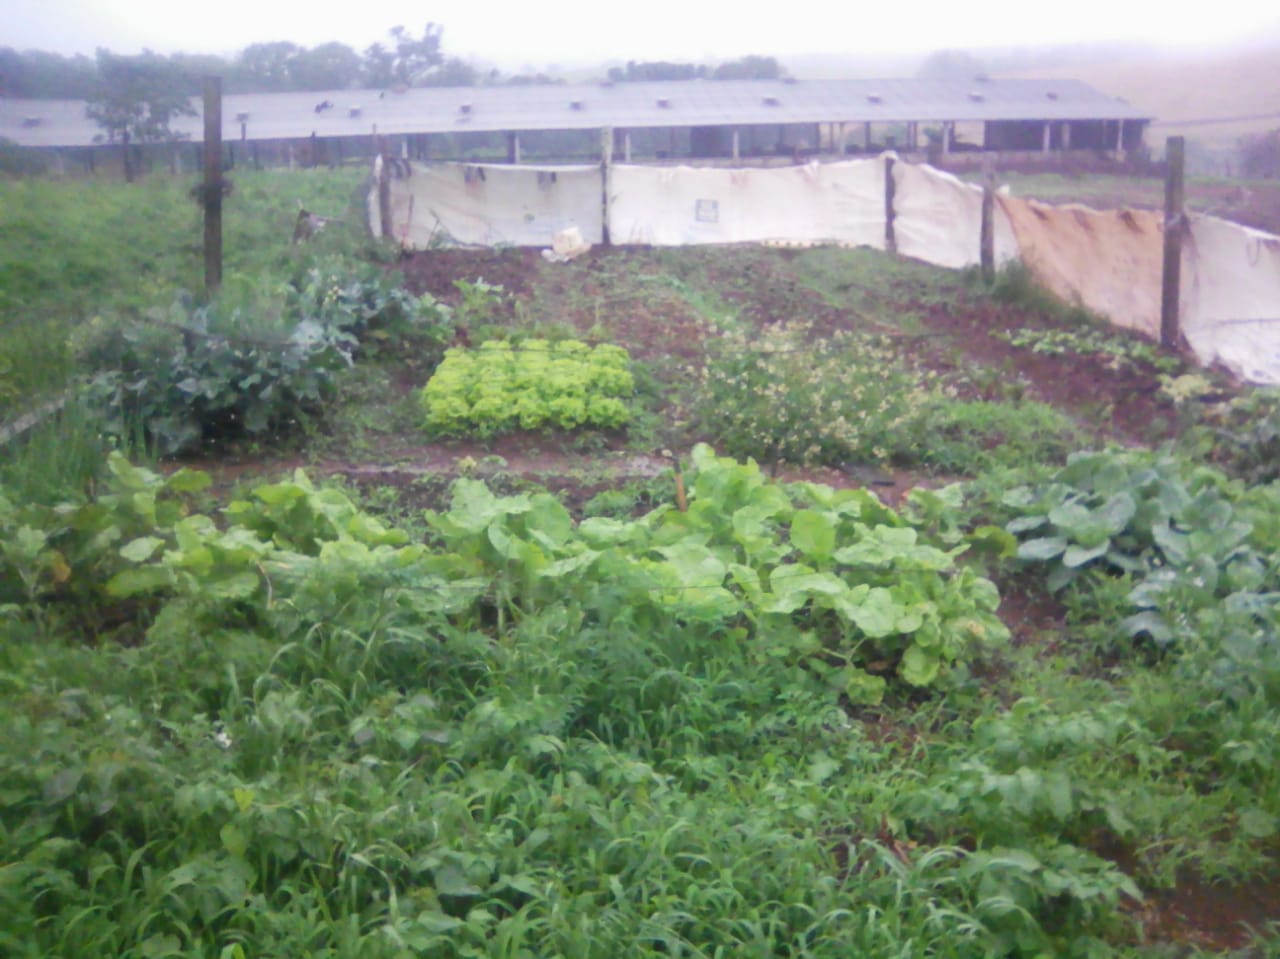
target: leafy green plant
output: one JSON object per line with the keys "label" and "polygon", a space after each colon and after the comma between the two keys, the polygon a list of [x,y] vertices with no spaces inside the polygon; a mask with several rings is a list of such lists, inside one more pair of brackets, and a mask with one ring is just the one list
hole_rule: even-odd
{"label": "leafy green plant", "polygon": [[1015,346],[1027,348],[1033,352],[1051,356],[1072,355],[1101,355],[1113,366],[1144,366],[1159,369],[1175,369],[1180,365],[1176,357],[1162,355],[1156,345],[1148,341],[1098,328],[1081,329],[1024,329],[1013,331],[998,331],[992,335]]}
{"label": "leafy green plant", "polygon": [[505,291],[501,285],[488,283],[482,278],[478,278],[474,281],[459,279],[453,282],[460,296],[457,312],[458,325],[465,329],[482,328],[494,322],[504,302]]}
{"label": "leafy green plant", "polygon": [[78,351],[93,371],[86,388],[90,403],[106,412],[106,433],[123,439],[142,431],[151,447],[162,456],[192,450],[209,440],[287,432],[321,411],[323,402],[332,394],[337,373],[350,366],[361,343],[384,341],[412,329],[417,347],[438,354],[452,330],[449,314],[430,298],[410,298],[372,266],[346,273],[330,264],[305,270],[296,285],[243,279],[229,282],[217,301],[203,306],[184,295],[168,310],[152,310],[142,323],[95,318],[77,337]]}
{"label": "leafy green plant", "polygon": [[1196,555],[1229,559],[1230,552],[1247,537],[1249,526],[1215,527],[1215,523],[1230,523],[1232,511],[1221,491],[1222,478],[1209,469],[1187,470],[1171,458],[1139,452],[1112,451],[1076,454],[1045,484],[1008,490],[1002,504],[1017,514],[1006,528],[1023,539],[1017,550],[1020,559],[1051,564],[1048,582],[1052,590],[1062,589],[1083,569],[1100,566],[1136,573],[1145,573],[1153,563],[1152,550],[1158,550],[1164,562],[1183,564]]}
{"label": "leafy green plant", "polygon": [[1193,411],[1189,416],[1190,434],[1185,441],[1188,446],[1199,449],[1209,459],[1226,471],[1251,483],[1268,483],[1280,478],[1280,390],[1261,388],[1250,389],[1224,403],[1209,405],[1196,403],[1197,396],[1207,393],[1207,388],[1193,382],[1184,386],[1196,390],[1180,402],[1180,409]]}
{"label": "leafy green plant", "polygon": [[543,340],[529,340],[515,346],[502,341],[487,341],[478,350],[450,349],[438,370],[420,393],[426,428],[436,435],[491,435],[516,429],[535,430],[545,428],[571,430],[584,425],[609,429],[625,426],[630,416],[625,400],[634,390],[628,353],[619,347],[608,345],[588,346],[572,339],[553,344]]}
{"label": "leafy green plant", "polygon": [[928,376],[907,367],[883,338],[841,333],[824,340],[806,323],[780,323],[758,332],[729,331],[709,345],[711,355],[702,376],[702,391],[695,412],[703,430],[731,455],[757,458],[765,462],[802,465],[889,461],[906,440],[906,434],[917,426],[932,397]]}
{"label": "leafy green plant", "polygon": [[[200,306],[181,298],[169,311],[153,311],[144,324],[94,324],[86,334],[83,350],[98,366],[85,388],[90,402],[107,412],[106,432],[124,438],[140,429],[158,455],[167,455],[199,448],[206,440],[286,431],[317,412],[331,389],[335,373],[351,363],[357,340],[342,329],[307,320],[292,327],[263,321],[264,313],[248,314],[238,307]],[[274,307],[281,318],[281,303],[259,305],[265,311]]]}
{"label": "leafy green plant", "polygon": [[892,673],[914,686],[931,686],[956,662],[1008,637],[994,612],[999,599],[991,583],[953,561],[964,546],[944,549],[923,541],[918,531],[866,492],[800,484],[785,489],[766,482],[757,467],[718,458],[703,445],[692,453],[696,470],[687,513],[664,506],[634,521],[599,518],[584,520],[575,532],[565,508],[549,496],[494,497],[482,484],[461,479],[456,486],[452,510],[429,518],[453,553],[466,559],[472,575],[498,576],[500,612],[513,616],[552,595],[571,595],[589,608],[622,602],[638,617],[653,623],[688,622],[747,629],[742,635],[765,661],[802,666],[820,676],[833,691],[857,702],[878,702]]}
{"label": "leafy green plant", "polygon": [[1062,463],[1079,444],[1079,428],[1068,416],[1047,405],[1029,401],[1015,403],[937,399],[921,418],[909,449],[899,454],[904,460],[923,463],[943,472],[971,475],[995,468],[1015,467],[1027,463]]}

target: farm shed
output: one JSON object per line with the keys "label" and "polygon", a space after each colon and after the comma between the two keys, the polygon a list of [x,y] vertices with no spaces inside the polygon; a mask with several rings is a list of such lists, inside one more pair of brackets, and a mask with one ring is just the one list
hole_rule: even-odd
{"label": "farm shed", "polygon": [[[968,81],[916,79],[696,81],[525,86],[494,86],[228,95],[223,102],[224,138],[230,162],[331,164],[385,150],[407,159],[458,159],[508,163],[560,161],[598,157],[608,135],[618,160],[704,161],[782,158],[787,163],[801,156],[873,154],[887,148],[903,154],[928,153],[935,161],[951,153],[986,151],[1014,152],[1029,157],[1058,155],[1068,151],[1122,153],[1140,148],[1150,115],[1075,80],[997,79],[978,77]],[[92,165],[96,148],[105,148],[101,129],[86,118],[83,101],[0,99],[0,137]],[[172,126],[184,139],[195,141],[202,136],[199,116],[178,118]]]}

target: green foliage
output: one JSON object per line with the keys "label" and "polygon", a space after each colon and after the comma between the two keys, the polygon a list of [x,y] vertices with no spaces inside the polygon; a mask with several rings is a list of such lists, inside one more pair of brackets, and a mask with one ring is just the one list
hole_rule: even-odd
{"label": "green foliage", "polygon": [[1018,548],[1019,559],[1049,565],[1048,585],[1061,590],[1089,570],[1128,573],[1134,582],[1127,599],[1134,612],[1117,625],[1123,634],[1182,652],[1203,672],[1203,682],[1219,696],[1261,695],[1280,702],[1280,598],[1275,547],[1277,490],[1262,486],[1243,495],[1219,473],[1206,467],[1192,467],[1171,458],[1138,452],[1110,452],[1077,455],[1044,486],[1013,489],[1003,502],[1020,515],[1008,524],[1009,531],[1024,537]]}
{"label": "green foliage", "polygon": [[[136,143],[167,142],[184,138],[171,130],[170,124],[177,117],[195,115],[178,69],[164,57],[148,51],[136,56],[120,56],[101,48],[97,51],[98,85],[93,95],[87,98],[85,116],[102,126],[108,142],[129,141]],[[132,174],[130,160],[125,160],[125,173],[128,180]]]}
{"label": "green foliage", "polygon": [[[94,497],[47,510],[1,498],[0,722],[4,722],[1,855],[12,883],[0,884],[0,943],[12,955],[233,954],[250,943],[258,954],[400,954],[645,956],[655,949],[729,955],[901,956],[904,943],[938,956],[1113,955],[1107,940],[1126,942],[1128,904],[1142,896],[1135,880],[1096,852],[1098,837],[1185,855],[1213,829],[1231,831],[1233,865],[1275,829],[1273,717],[1253,697],[1227,709],[1205,696],[1203,719],[1176,697],[1198,687],[1190,663],[1175,687],[1148,682],[1126,702],[1102,700],[1105,683],[1077,687],[1059,669],[1006,677],[1010,706],[974,687],[969,665],[1002,636],[993,587],[958,559],[968,523],[958,488],[917,492],[898,514],[865,492],[769,483],[757,470],[695,450],[687,513],[665,504],[639,517],[573,519],[545,492],[500,496],[473,480],[456,482],[449,511],[428,514],[433,540],[419,545],[301,473],[258,486],[214,516],[203,512],[201,473],[161,476],[114,457]],[[1258,546],[1276,527],[1274,493],[1250,492],[1233,502],[1258,523],[1248,536]],[[98,619],[133,641],[83,646],[56,641]],[[1194,728],[1194,754],[1174,743]]]}
{"label": "green foliage", "polygon": [[504,303],[504,291],[501,285],[487,283],[482,277],[474,281],[459,279],[453,282],[460,295],[460,301],[456,309],[459,326],[464,329],[482,329],[496,320],[498,312]]}
{"label": "green foliage", "polygon": [[553,344],[544,340],[528,340],[516,346],[500,341],[487,341],[476,350],[448,349],[444,361],[420,394],[426,429],[436,435],[471,435],[488,436],[517,429],[550,429],[571,430],[583,425],[611,429],[625,426],[631,415],[625,401],[634,390],[628,352],[616,346],[600,345],[593,348],[572,339]]}
{"label": "green foliage", "polygon": [[[457,483],[451,511],[430,517],[442,544],[432,551],[379,524],[336,491],[316,489],[303,476],[259,487],[216,522],[191,507],[207,477],[183,471],[165,479],[113,456],[108,483],[94,500],[44,512],[3,503],[4,583],[17,582],[26,602],[10,608],[3,662],[6,784],[0,854],[20,883],[0,886],[1,940],[16,956],[64,951],[86,956],[185,949],[216,953],[245,941],[262,950],[317,948],[396,956],[407,946],[448,955],[489,954],[510,938],[535,954],[640,955],[652,944],[768,954],[798,943],[821,955],[866,954],[886,933],[879,921],[923,923],[965,863],[959,851],[941,850],[906,868],[881,860],[875,843],[851,842],[858,878],[837,868],[823,821],[841,822],[857,761],[821,746],[836,696],[886,682],[837,662],[895,655],[907,682],[926,683],[945,661],[994,640],[993,590],[867,494],[772,486],[757,471],[698,450],[690,513],[663,508],[633,522],[596,519],[578,525],[546,494],[499,497],[472,480]],[[105,608],[136,617],[147,644],[60,651],[21,633],[30,624],[46,639],[56,610]],[[984,955],[992,941],[967,919],[928,926],[957,955]],[[881,916],[869,925],[843,908],[851,883]],[[737,757],[767,746],[771,759],[756,768]],[[733,798],[707,784],[735,778]]]}
{"label": "green foliage", "polygon": [[[0,180],[0,419],[28,410],[34,398],[51,395],[66,386],[74,373],[74,356],[67,339],[79,325],[95,317],[138,316],[160,304],[171,303],[181,290],[200,289],[202,275],[200,211],[188,195],[189,181],[155,176],[136,186],[94,181]],[[314,210],[344,212],[358,175],[351,172],[301,171],[289,173],[239,173],[235,190],[224,206],[224,265],[229,285],[239,276],[257,278],[267,274],[273,284],[307,269],[313,258],[327,254],[353,255],[359,228],[331,226],[306,247],[292,247],[289,242],[299,202]]]}
{"label": "green foliage", "polygon": [[1176,357],[1160,353],[1156,344],[1133,336],[1123,336],[1113,330],[1092,328],[1088,329],[1024,329],[1011,332],[995,332],[995,336],[1015,346],[1029,348],[1032,352],[1048,355],[1096,355],[1105,357],[1108,364],[1115,368],[1123,366],[1142,366],[1160,369],[1176,369],[1180,364]]}
{"label": "green foliage", "polygon": [[916,686],[931,686],[955,663],[1008,636],[994,613],[999,598],[990,583],[953,561],[963,547],[944,549],[924,541],[919,532],[865,491],[838,491],[808,483],[786,489],[767,483],[756,467],[714,457],[707,447],[698,447],[693,455],[696,473],[687,514],[662,507],[636,520],[588,519],[574,532],[565,509],[548,496],[495,498],[481,483],[458,481],[451,511],[429,518],[453,553],[474,559],[474,572],[503,575],[504,601],[521,610],[555,596],[574,596],[586,609],[604,611],[622,603],[632,620],[656,626],[674,621],[736,631],[762,661],[802,667],[818,676],[829,688],[855,702],[879,702],[889,674]]}
{"label": "green foliage", "polygon": [[[1051,291],[1040,282],[1028,267],[1018,261],[1013,261],[999,270],[992,285],[985,292],[995,302],[1017,307],[1026,312],[1072,328],[1109,328],[1107,321],[1079,305],[1069,304]],[[980,274],[976,269],[969,274],[971,283],[980,282]]]}
{"label": "green foliage", "polygon": [[911,448],[900,453],[902,459],[925,464],[946,473],[973,475],[994,468],[1014,467],[1028,463],[1062,463],[1079,446],[1080,432],[1070,417],[1045,404],[1029,401],[1015,403],[938,399],[922,417]]}
{"label": "green foliage", "polygon": [[697,413],[702,426],[730,455],[801,465],[888,461],[907,439],[906,435],[918,422],[931,397],[927,375],[908,368],[885,341],[873,337],[841,333],[824,340],[808,324],[784,322],[757,332],[730,331],[708,346],[712,354],[705,369]]}
{"label": "green foliage", "polygon": [[[1160,458],[1146,452],[1078,453],[1044,485],[1011,489],[1003,498],[1003,505],[1019,515],[1008,524],[1009,531],[1024,538],[1018,550],[1019,559],[1050,563],[1049,586],[1056,591],[1069,583],[1081,570],[1098,566],[1130,572],[1144,572],[1151,550],[1158,549],[1165,560],[1181,563],[1213,544],[1208,540],[1223,531],[1211,530],[1203,523],[1206,516],[1232,512],[1220,492],[1221,479],[1208,470],[1187,471],[1171,458]],[[1238,542],[1237,536],[1223,536],[1217,541],[1229,549]],[[1190,545],[1185,538],[1191,534],[1206,537]]]}
{"label": "green foliage", "polygon": [[428,297],[418,300],[405,293],[373,266],[353,272],[331,264],[307,269],[294,284],[277,285],[228,282],[216,301],[204,307],[183,296],[167,311],[151,311],[142,323],[94,320],[77,337],[83,365],[93,372],[86,391],[91,401],[106,412],[106,433],[126,439],[139,430],[156,452],[164,456],[197,448],[209,440],[287,432],[320,412],[322,401],[332,394],[337,373],[351,364],[362,339],[372,343],[411,336],[415,346],[437,356],[452,331],[448,312]]}
{"label": "green foliage", "polygon": [[26,148],[7,138],[0,136],[0,175],[9,176],[34,176],[45,172],[49,165],[46,157],[37,150]]}
{"label": "green foliage", "polygon": [[1207,457],[1226,471],[1250,483],[1267,483],[1280,479],[1280,390],[1254,387],[1224,403],[1206,404],[1197,401],[1211,390],[1208,383],[1170,381],[1169,389],[1174,390],[1189,427],[1184,443],[1190,450]]}

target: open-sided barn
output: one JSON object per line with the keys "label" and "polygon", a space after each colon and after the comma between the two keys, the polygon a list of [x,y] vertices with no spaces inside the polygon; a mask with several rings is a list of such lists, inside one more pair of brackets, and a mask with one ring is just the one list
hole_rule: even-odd
{"label": "open-sided barn", "polygon": [[[885,148],[943,156],[953,152],[995,151],[1042,155],[1073,151],[1124,153],[1140,148],[1150,115],[1075,80],[994,79],[981,76],[968,81],[919,79],[701,81],[433,88],[227,95],[223,109],[223,137],[234,160],[265,162],[332,163],[382,150],[412,159],[565,160],[599,155],[606,135],[618,159],[737,159],[879,152]],[[0,137],[92,164],[92,150],[105,145],[102,130],[86,116],[83,101],[0,99]],[[178,118],[172,126],[182,139],[198,140],[202,136],[199,116]]]}

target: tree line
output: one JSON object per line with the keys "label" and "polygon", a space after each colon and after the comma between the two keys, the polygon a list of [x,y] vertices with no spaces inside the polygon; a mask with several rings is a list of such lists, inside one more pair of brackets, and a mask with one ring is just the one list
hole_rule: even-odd
{"label": "tree line", "polygon": [[[220,75],[226,93],[253,93],[427,86],[522,85],[564,82],[545,73],[504,74],[497,70],[485,70],[462,58],[446,55],[442,26],[429,22],[419,36],[400,25],[391,29],[385,42],[372,43],[362,53],[339,41],[308,47],[286,41],[251,44],[232,56],[182,53],[162,54],[149,51],[127,57],[100,48],[94,57],[0,47],[0,95],[14,98],[95,100],[129,71],[162,81],[171,91],[186,96],[198,95],[203,76]],[[774,57],[748,56],[714,66],[660,61],[629,61],[625,67],[612,67],[604,78],[614,82],[699,79],[779,79],[785,73]]]}

